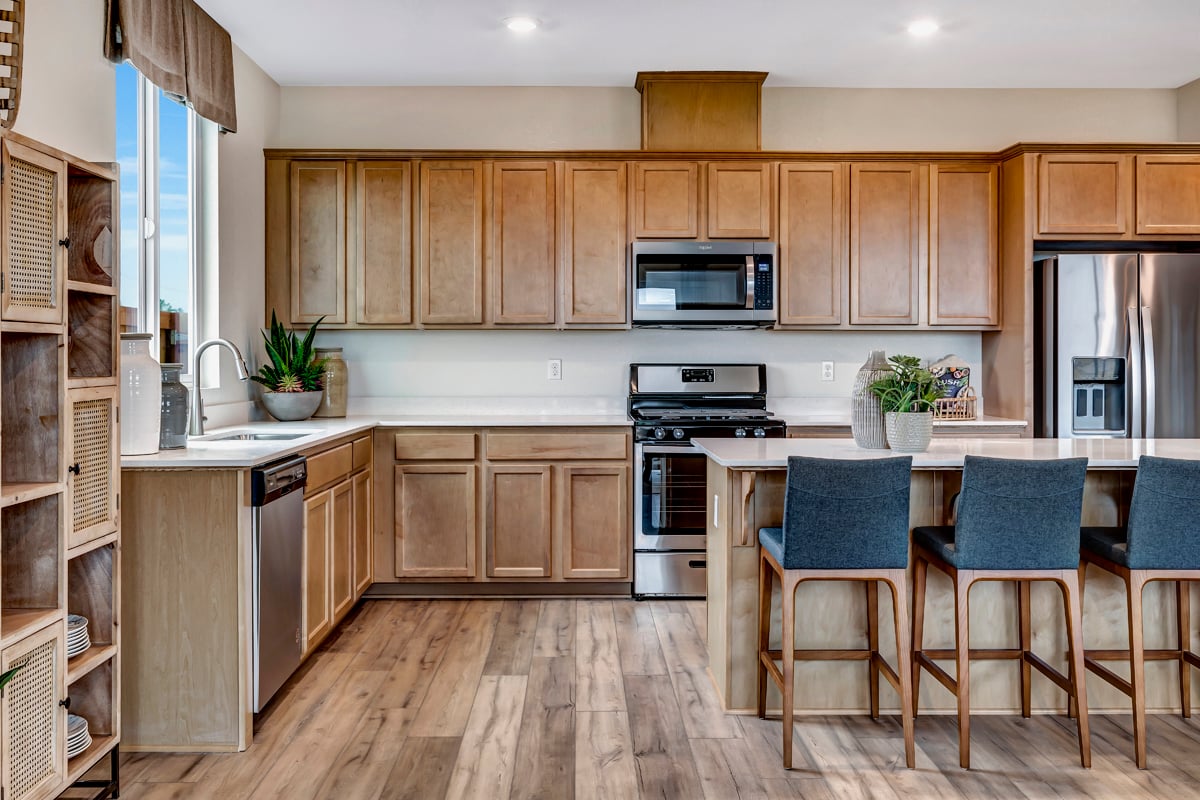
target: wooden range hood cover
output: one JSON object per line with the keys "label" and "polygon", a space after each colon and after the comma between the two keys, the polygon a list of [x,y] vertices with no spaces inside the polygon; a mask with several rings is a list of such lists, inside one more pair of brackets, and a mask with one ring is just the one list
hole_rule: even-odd
{"label": "wooden range hood cover", "polygon": [[761,149],[761,87],[768,73],[736,71],[667,71],[663,72],[638,72],[634,86],[641,94],[641,148],[652,151],[757,151]]}

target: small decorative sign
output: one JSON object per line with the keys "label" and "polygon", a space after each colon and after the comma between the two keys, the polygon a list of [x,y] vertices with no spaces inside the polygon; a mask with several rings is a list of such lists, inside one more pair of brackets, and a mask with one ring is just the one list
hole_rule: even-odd
{"label": "small decorative sign", "polygon": [[955,355],[948,355],[942,359],[930,365],[929,370],[943,389],[943,398],[954,398],[962,395],[970,383],[970,367],[963,359]]}

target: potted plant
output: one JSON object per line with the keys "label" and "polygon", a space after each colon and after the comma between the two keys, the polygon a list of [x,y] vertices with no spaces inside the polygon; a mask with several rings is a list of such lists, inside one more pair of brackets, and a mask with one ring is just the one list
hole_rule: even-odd
{"label": "potted plant", "polygon": [[317,409],[322,399],[324,360],[316,357],[313,342],[318,326],[324,317],[314,322],[302,339],[279,323],[273,310],[269,332],[262,331],[270,364],[264,364],[252,379],[263,386],[262,399],[266,410],[279,421],[295,421],[308,419]]}
{"label": "potted plant", "polygon": [[942,396],[943,388],[929,371],[922,367],[920,359],[914,356],[898,355],[888,359],[893,372],[871,384],[870,391],[879,398],[885,418],[885,428],[889,447],[897,452],[908,453],[924,452],[928,447],[932,434],[933,412],[936,400]]}

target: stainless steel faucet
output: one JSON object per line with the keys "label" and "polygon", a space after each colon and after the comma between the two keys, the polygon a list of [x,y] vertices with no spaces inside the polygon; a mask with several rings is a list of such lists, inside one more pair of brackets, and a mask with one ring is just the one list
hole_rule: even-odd
{"label": "stainless steel faucet", "polygon": [[201,396],[199,370],[201,357],[205,350],[214,345],[223,346],[233,354],[239,380],[244,382],[249,379],[250,375],[244,359],[237,346],[228,340],[221,338],[216,338],[204,342],[197,347],[194,355],[192,375],[193,379],[193,387],[189,428],[189,435],[194,436],[204,435],[204,420],[202,400]]}

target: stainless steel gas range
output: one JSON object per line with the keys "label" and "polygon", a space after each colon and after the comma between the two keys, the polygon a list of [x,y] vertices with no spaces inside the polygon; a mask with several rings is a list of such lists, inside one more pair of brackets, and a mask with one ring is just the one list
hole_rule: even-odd
{"label": "stainless steel gas range", "polygon": [[629,413],[634,422],[635,459],[634,548],[634,597],[667,596],[701,597],[706,594],[706,519],[707,501],[705,457],[690,442],[695,437],[781,438],[787,434],[784,421],[772,418],[766,407],[766,367],[762,364],[631,364],[630,373]]}

